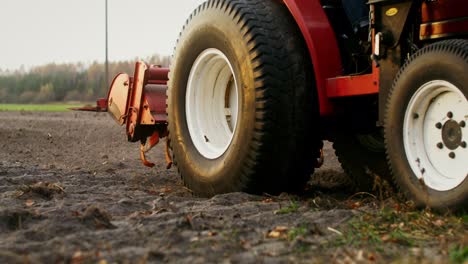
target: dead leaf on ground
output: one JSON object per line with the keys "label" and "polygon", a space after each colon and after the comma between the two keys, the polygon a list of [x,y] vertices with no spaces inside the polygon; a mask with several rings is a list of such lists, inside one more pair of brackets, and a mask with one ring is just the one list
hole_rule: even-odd
{"label": "dead leaf on ground", "polygon": [[276,227],[268,233],[267,237],[270,238],[286,238],[287,236],[287,232],[289,229],[288,227],[284,226],[278,226]]}
{"label": "dead leaf on ground", "polygon": [[385,235],[381,237],[381,239],[383,242],[387,242],[391,240],[392,238],[390,235],[386,234]]}
{"label": "dead leaf on ground", "polygon": [[135,212],[129,215],[129,218],[138,218],[148,216],[159,213],[157,210],[156,212],[150,211],[139,211]]}
{"label": "dead leaf on ground", "polygon": [[361,207],[362,207],[363,204],[359,201],[355,202],[352,202],[349,207],[352,209],[357,209]]}
{"label": "dead leaf on ground", "polygon": [[436,226],[441,227],[445,225],[445,222],[443,220],[439,219],[435,221],[432,223]]}
{"label": "dead leaf on ground", "polygon": [[73,255],[71,259],[71,263],[74,264],[78,264],[82,263],[84,259],[83,255],[81,251],[76,251]]}
{"label": "dead leaf on ground", "polygon": [[160,189],[160,193],[166,193],[164,194],[169,193],[173,192],[172,191],[172,188],[167,186],[165,187],[164,187]]}
{"label": "dead leaf on ground", "polygon": [[[74,252],[69,263],[74,264],[91,263],[93,263],[89,261],[94,257],[94,253],[92,252],[84,252],[80,250],[78,250]],[[100,263],[102,262],[97,262]]]}
{"label": "dead leaf on ground", "polygon": [[215,231],[206,231],[202,232],[203,237],[204,236],[211,237],[217,236],[218,233]]}

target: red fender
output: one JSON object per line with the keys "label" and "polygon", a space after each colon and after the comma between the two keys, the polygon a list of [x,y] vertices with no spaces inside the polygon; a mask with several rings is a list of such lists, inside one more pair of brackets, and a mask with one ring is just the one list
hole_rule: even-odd
{"label": "red fender", "polygon": [[320,0],[283,0],[285,4],[294,18],[302,33],[308,47],[314,70],[318,92],[320,111],[321,115],[329,115],[333,113],[333,106],[327,95],[326,88],[326,80],[343,74],[340,54],[337,41],[332,27],[320,3]]}

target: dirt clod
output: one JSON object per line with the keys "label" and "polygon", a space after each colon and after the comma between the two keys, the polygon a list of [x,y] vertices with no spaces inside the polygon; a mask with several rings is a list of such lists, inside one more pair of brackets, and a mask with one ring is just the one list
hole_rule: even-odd
{"label": "dirt clod", "polygon": [[79,218],[83,223],[90,227],[92,227],[98,229],[112,229],[117,228],[111,222],[111,217],[106,211],[99,208],[95,206],[88,206],[84,211],[84,212]]}
{"label": "dirt clod", "polygon": [[25,195],[31,194],[35,194],[40,196],[46,199],[51,199],[54,195],[59,194],[64,194],[64,190],[62,186],[60,184],[56,183],[43,182],[39,182],[31,185],[25,185],[21,186],[18,190],[18,197],[21,197]]}

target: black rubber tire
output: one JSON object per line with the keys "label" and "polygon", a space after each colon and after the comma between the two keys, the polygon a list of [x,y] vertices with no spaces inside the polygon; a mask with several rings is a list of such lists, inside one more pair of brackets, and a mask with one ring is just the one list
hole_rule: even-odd
{"label": "black rubber tire", "polygon": [[[380,179],[380,181],[385,180],[391,184],[391,174],[387,162],[384,143],[383,135],[377,131],[372,134],[364,134],[354,133],[350,131],[345,131],[343,134],[337,135],[334,139],[333,145],[335,152],[342,167],[346,174],[350,177],[352,184],[349,188],[355,192],[373,192],[377,175]],[[365,140],[370,137],[374,140]]]}
{"label": "black rubber tire", "polygon": [[[304,40],[286,6],[279,1],[249,0],[209,0],[197,8],[189,18],[182,32],[175,50],[170,76],[168,94],[168,113],[170,137],[174,160],[185,185],[197,195],[210,196],[221,193],[240,191],[275,194],[284,191],[300,191],[309,179],[321,145],[318,126],[319,113],[312,67]],[[228,149],[221,157],[211,160],[202,156],[194,146],[187,127],[185,108],[185,97],[188,77],[193,63],[199,54],[208,48],[215,48],[223,52],[233,66],[235,78],[240,87],[241,111],[233,140]]]}
{"label": "black rubber tire", "polygon": [[446,40],[425,47],[417,52],[404,66],[400,71],[391,90],[387,103],[385,117],[385,137],[387,157],[394,179],[401,191],[419,207],[427,206],[437,210],[455,209],[466,208],[468,204],[468,176],[459,186],[447,191],[438,191],[431,188],[420,181],[410,167],[404,148],[403,133],[404,116],[411,98],[422,85],[433,80],[445,80],[455,85],[468,99],[468,40]]}

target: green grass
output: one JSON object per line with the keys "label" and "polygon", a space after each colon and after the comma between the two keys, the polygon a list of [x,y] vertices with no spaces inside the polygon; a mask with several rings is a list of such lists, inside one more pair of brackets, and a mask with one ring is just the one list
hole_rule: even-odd
{"label": "green grass", "polygon": [[308,231],[306,227],[304,226],[299,226],[301,227],[296,227],[288,231],[287,237],[289,241],[293,241],[295,239],[299,236],[303,236],[307,234]]}
{"label": "green grass", "polygon": [[[461,245],[463,240],[463,235],[467,227],[467,223],[465,219],[466,215],[455,215],[451,214],[439,215],[426,210],[404,211],[398,211],[387,208],[385,208],[377,212],[369,212],[357,216],[344,227],[344,235],[339,238],[335,246],[348,246],[372,248],[378,251],[384,251],[384,244],[391,244],[409,247],[416,247],[435,243],[444,244],[439,241],[447,241],[456,245]],[[468,251],[466,246],[451,247],[450,256],[455,262],[459,261],[463,262],[467,257]]]}
{"label": "green grass", "polygon": [[467,263],[468,261],[468,246],[465,246],[460,245],[456,246],[452,246],[449,251],[449,255],[450,259],[453,263]]}
{"label": "green grass", "polygon": [[297,212],[299,208],[299,205],[297,201],[291,200],[289,206],[282,208],[276,211],[275,210],[275,214],[288,214]]}
{"label": "green grass", "polygon": [[56,104],[0,104],[0,111],[28,111],[49,112],[62,112],[71,111],[67,108],[76,107],[80,107],[84,105],[85,104],[74,104],[58,103]]}

